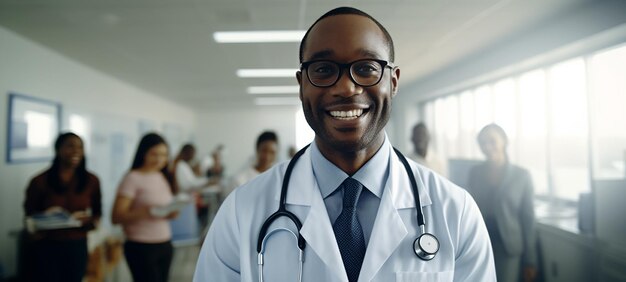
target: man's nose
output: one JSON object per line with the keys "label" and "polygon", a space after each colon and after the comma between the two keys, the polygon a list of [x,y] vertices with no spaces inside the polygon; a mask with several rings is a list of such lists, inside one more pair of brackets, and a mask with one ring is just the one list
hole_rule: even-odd
{"label": "man's nose", "polygon": [[335,95],[340,95],[345,97],[349,97],[358,94],[362,93],[362,87],[358,85],[354,82],[350,76],[349,69],[344,69],[346,70],[342,71],[338,80],[334,86]]}

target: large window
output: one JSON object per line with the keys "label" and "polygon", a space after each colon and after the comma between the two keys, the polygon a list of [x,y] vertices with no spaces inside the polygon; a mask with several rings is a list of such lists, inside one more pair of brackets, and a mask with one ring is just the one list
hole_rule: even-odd
{"label": "large window", "polygon": [[589,191],[588,140],[588,122],[585,75],[585,65],[583,59],[577,59],[559,64],[549,69],[548,76],[549,85],[548,89],[549,105],[549,116],[548,131],[550,135],[549,142],[549,158],[552,183],[554,190],[555,196],[576,201],[579,193]]}
{"label": "large window", "polygon": [[510,161],[529,170],[533,179],[536,194],[576,202],[580,193],[589,192],[591,179],[621,179],[626,177],[626,79],[626,46],[620,46],[501,79],[422,103],[423,120],[432,128],[437,155],[447,158],[483,159],[476,143],[476,136],[480,129],[490,123],[496,123],[503,127],[510,139],[508,153]]}
{"label": "large window", "polygon": [[546,114],[547,116],[546,99],[547,94],[546,77],[544,70],[536,70],[521,75],[518,80],[519,101],[518,108],[520,113],[519,118],[519,124],[518,145],[517,149],[519,157],[518,164],[529,170],[533,178],[533,182],[535,186],[535,193],[542,195],[549,195],[548,174],[548,167],[547,162],[548,156]]}
{"label": "large window", "polygon": [[626,177],[626,58],[626,45],[606,52],[599,53],[591,57],[589,61],[589,87],[591,94],[590,101],[592,113],[591,118],[593,161],[593,171],[595,179],[617,179]]}

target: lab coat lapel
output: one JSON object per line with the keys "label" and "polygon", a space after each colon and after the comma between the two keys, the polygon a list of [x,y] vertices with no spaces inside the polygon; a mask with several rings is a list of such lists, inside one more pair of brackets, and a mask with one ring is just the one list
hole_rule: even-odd
{"label": "lab coat lapel", "polygon": [[295,166],[290,179],[289,191],[292,192],[287,194],[287,204],[302,205],[311,206],[304,222],[300,232],[307,243],[307,248],[304,252],[309,252],[313,251],[325,264],[332,274],[340,281],[348,281],[344,268],[340,253],[323,199],[317,183],[313,174],[309,149],[301,158]]}
{"label": "lab coat lapel", "polygon": [[404,168],[393,151],[390,146],[390,172],[388,180],[382,195],[378,211],[369,242],[359,278],[359,281],[371,281],[376,275],[382,266],[388,259],[407,235],[408,231],[399,214],[397,209],[415,206],[414,202],[406,201],[404,198],[413,199],[409,180]]}

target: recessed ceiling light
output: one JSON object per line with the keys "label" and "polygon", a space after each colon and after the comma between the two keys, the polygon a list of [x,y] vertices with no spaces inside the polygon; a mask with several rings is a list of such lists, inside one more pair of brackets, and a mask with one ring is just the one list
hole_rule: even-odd
{"label": "recessed ceiling light", "polygon": [[261,106],[291,106],[300,105],[301,103],[298,97],[264,97],[262,98],[256,98],[255,100],[255,104]]}
{"label": "recessed ceiling light", "polygon": [[219,43],[247,43],[270,42],[300,42],[306,31],[302,30],[285,30],[281,31],[243,31],[221,32],[215,32],[213,35],[214,40]]}
{"label": "recessed ceiling light", "polygon": [[247,88],[247,92],[250,94],[295,94],[299,93],[299,87],[300,86],[297,85],[293,86],[252,86]]}
{"label": "recessed ceiling light", "polygon": [[236,73],[238,77],[291,77],[295,77],[295,73],[299,70],[297,69],[239,69]]}

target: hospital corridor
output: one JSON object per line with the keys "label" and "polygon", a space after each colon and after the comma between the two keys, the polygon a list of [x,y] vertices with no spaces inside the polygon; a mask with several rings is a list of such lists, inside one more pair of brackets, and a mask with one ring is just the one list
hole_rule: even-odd
{"label": "hospital corridor", "polygon": [[0,0],[0,281],[135,282],[321,281],[328,282],[385,281],[626,282],[626,0],[337,0],[181,0],[89,1]]}

